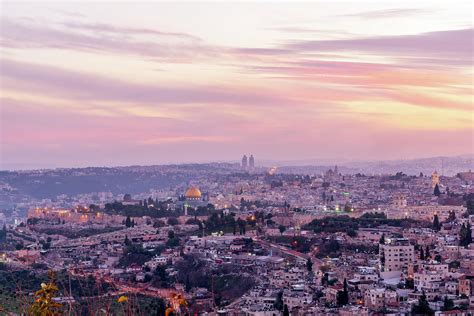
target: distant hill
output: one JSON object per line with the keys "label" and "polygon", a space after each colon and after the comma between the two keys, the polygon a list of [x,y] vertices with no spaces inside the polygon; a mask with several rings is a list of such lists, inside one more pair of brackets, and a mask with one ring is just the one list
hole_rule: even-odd
{"label": "distant hill", "polygon": [[[403,160],[377,161],[345,162],[338,165],[340,172],[350,174],[358,173],[371,174],[393,174],[400,171],[410,175],[417,175],[421,172],[424,174],[430,174],[436,170],[443,175],[451,176],[463,171],[474,170],[474,155],[462,155],[464,156],[446,157],[434,157],[417,159]],[[289,173],[300,173],[319,174],[324,172],[330,168],[334,168],[334,164],[322,164],[319,165],[282,166],[278,168],[278,172]]]}

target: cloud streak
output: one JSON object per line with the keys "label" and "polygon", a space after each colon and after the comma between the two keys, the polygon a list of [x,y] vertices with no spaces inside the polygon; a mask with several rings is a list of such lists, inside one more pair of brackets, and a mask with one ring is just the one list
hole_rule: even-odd
{"label": "cloud streak", "polygon": [[341,15],[339,16],[346,17],[355,17],[365,19],[377,19],[394,18],[405,17],[415,15],[425,14],[432,13],[434,10],[419,9],[407,8],[400,8],[396,9],[388,9],[369,11],[362,12],[353,14],[349,14]]}
{"label": "cloud streak", "polygon": [[[216,51],[212,47],[203,45],[197,37],[188,34],[163,32],[149,29],[117,27],[105,24],[90,24],[74,22],[63,23],[64,28],[55,28],[47,24],[24,23],[3,18],[1,22],[2,31],[0,40],[3,47],[26,49],[43,48],[76,50],[94,53],[125,54],[145,57],[155,59],[179,62],[181,60],[215,55]],[[137,39],[137,35],[152,35],[152,38]]]}
{"label": "cloud streak", "polygon": [[464,29],[434,32],[412,35],[384,36],[377,37],[361,38],[338,40],[295,41],[286,45],[285,48],[302,52],[315,52],[334,51],[357,52],[379,54],[384,54],[395,57],[399,56],[424,57],[442,57],[445,59],[460,59],[467,65],[472,64],[474,29],[470,28]]}
{"label": "cloud streak", "polygon": [[276,103],[281,104],[287,104],[291,101],[283,96],[262,92],[254,92],[246,90],[239,91],[238,87],[227,88],[222,86],[201,86],[191,85],[183,87],[132,83],[95,75],[70,71],[55,67],[32,64],[3,59],[0,65],[4,79],[3,87],[16,90],[26,90],[51,94],[67,98],[73,98],[77,100],[132,102],[150,104],[158,106],[164,104],[238,104],[246,106],[269,106]]}

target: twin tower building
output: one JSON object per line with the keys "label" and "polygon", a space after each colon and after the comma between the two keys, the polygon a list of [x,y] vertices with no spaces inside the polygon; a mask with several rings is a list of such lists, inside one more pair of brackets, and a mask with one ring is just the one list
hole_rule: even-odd
{"label": "twin tower building", "polygon": [[250,155],[250,156],[248,159],[246,155],[244,155],[242,159],[242,163],[241,165],[242,169],[248,170],[249,169],[254,169],[255,167],[255,161],[253,155]]}

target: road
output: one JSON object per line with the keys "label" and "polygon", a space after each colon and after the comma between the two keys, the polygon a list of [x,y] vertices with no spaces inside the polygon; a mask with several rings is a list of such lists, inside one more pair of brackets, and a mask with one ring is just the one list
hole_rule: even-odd
{"label": "road", "polygon": [[278,253],[282,253],[286,255],[291,256],[297,259],[303,260],[307,261],[310,257],[313,264],[313,270],[317,271],[322,264],[323,266],[323,262],[322,260],[308,254],[302,253],[291,249],[287,247],[264,240],[260,239],[261,238],[256,238],[257,241],[261,243],[263,247],[271,248],[269,249],[275,251]]}

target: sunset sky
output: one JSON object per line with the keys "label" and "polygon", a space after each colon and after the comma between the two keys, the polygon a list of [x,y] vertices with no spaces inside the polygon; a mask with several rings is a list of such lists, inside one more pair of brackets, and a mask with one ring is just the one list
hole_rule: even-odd
{"label": "sunset sky", "polygon": [[310,3],[276,2],[239,2],[142,3],[94,2],[2,3],[0,36],[1,78],[1,146],[0,169],[23,168],[150,164],[238,160],[245,153],[269,160],[332,159],[372,160],[410,158],[474,153],[473,64],[473,1],[321,1]]}

